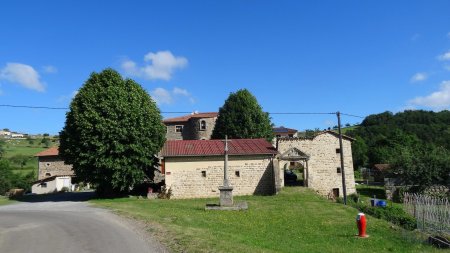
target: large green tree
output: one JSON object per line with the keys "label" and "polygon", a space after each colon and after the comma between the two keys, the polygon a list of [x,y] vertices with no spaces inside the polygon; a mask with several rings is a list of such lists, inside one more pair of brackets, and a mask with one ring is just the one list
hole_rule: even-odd
{"label": "large green tree", "polygon": [[59,151],[66,163],[72,164],[76,175],[80,180],[96,184],[98,192],[105,193],[127,191],[147,177],[152,178],[156,164],[155,154],[159,152],[165,140],[165,130],[159,110],[155,103],[144,89],[137,83],[130,79],[123,79],[120,74],[112,69],[107,69],[99,73],[92,73],[89,79],[84,84],[70,104],[70,110],[66,115],[66,120],[64,128],[60,133],[60,144]]}
{"label": "large green tree", "polygon": [[272,125],[268,113],[264,112],[254,96],[246,89],[241,89],[235,93],[231,93],[219,111],[219,113],[212,136],[213,139],[221,139],[228,135],[228,138],[234,138],[238,139],[247,138],[265,138],[269,140],[273,139]]}

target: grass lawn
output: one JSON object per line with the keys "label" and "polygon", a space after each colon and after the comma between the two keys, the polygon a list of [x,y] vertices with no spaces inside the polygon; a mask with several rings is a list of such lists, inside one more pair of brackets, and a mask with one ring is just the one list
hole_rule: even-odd
{"label": "grass lawn", "polygon": [[384,221],[368,216],[368,233],[370,237],[366,239],[355,238],[357,231],[355,218],[358,211],[354,208],[331,202],[315,194],[309,189],[301,187],[285,187],[283,191],[276,196],[254,196],[236,197],[235,201],[247,201],[249,205],[249,210],[240,212],[222,211],[204,211],[205,203],[217,203],[219,199],[165,200],[151,200],[131,198],[105,199],[91,200],[97,205],[113,209],[120,214],[145,221],[148,225],[148,231],[155,236],[175,252],[328,252],[439,252],[435,248],[406,240],[407,232]]}
{"label": "grass lawn", "polygon": [[3,205],[14,203],[15,201],[9,199],[9,198],[2,196],[0,196],[0,206]]}
{"label": "grass lawn", "polygon": [[[24,139],[5,139],[5,158],[9,159],[15,156],[20,155],[27,156],[28,158],[26,162],[21,169],[19,165],[12,164],[14,168],[13,172],[24,175],[29,173],[33,171],[37,173],[38,165],[38,159],[34,155],[46,149],[48,149],[41,143],[42,137],[37,139],[33,140],[33,144],[30,144],[28,140]],[[55,146],[56,144],[55,139],[50,138],[50,146]]]}

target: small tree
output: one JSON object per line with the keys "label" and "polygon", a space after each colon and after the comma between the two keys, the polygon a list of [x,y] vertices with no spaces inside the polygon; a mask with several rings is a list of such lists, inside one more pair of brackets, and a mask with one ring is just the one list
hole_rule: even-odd
{"label": "small tree", "polygon": [[223,139],[227,134],[229,138],[243,139],[241,138],[265,138],[270,141],[273,137],[272,125],[268,113],[264,112],[254,96],[246,89],[241,89],[235,93],[231,93],[228,98],[220,109],[219,113],[212,136],[213,139]]}
{"label": "small tree", "polygon": [[107,69],[99,73],[93,73],[80,90],[71,103],[70,110],[66,116],[66,123],[60,134],[60,146],[59,150],[66,163],[71,164],[78,179],[95,184],[99,193],[107,193],[123,191],[127,191],[135,185],[142,182],[145,177],[152,177],[156,166],[155,155],[161,148],[165,140],[165,127],[162,122],[160,112],[155,103],[144,89],[131,79],[124,79],[115,70]]}

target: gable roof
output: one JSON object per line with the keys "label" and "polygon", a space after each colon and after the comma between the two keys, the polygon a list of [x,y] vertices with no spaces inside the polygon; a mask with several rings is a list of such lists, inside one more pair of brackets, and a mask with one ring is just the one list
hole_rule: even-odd
{"label": "gable roof", "polygon": [[170,118],[163,120],[163,123],[169,123],[182,122],[186,122],[190,120],[192,118],[213,118],[218,116],[218,112],[207,112],[203,113],[195,113],[178,117]]}
{"label": "gable roof", "polygon": [[[293,140],[291,139],[298,140],[312,140],[318,136],[322,135],[323,134],[327,134],[327,133],[332,135],[338,138],[339,138],[339,134],[337,132],[330,130],[327,130],[320,132],[316,134],[312,137],[286,137],[276,138],[279,140]],[[355,141],[355,139],[351,137],[346,135],[342,135],[342,138],[351,141]]]}
{"label": "gable roof", "polygon": [[375,164],[374,163],[373,168],[380,171],[386,171],[390,169],[390,164]]}
{"label": "gable roof", "polygon": [[294,133],[299,132],[295,129],[287,128],[283,126],[279,126],[281,127],[276,127],[272,128],[274,133],[280,133],[280,134],[284,133],[288,134],[289,133]]}
{"label": "gable roof", "polygon": [[59,154],[59,147],[50,147],[52,148],[47,149],[36,154],[35,155],[36,157],[49,156],[58,156]]}
{"label": "gable roof", "polygon": [[[161,152],[161,156],[166,157],[191,156],[215,156],[224,155],[224,142],[221,140],[167,140]],[[230,139],[228,145],[229,150],[228,155],[258,155],[263,154],[274,155],[278,153],[272,145],[264,139]]]}

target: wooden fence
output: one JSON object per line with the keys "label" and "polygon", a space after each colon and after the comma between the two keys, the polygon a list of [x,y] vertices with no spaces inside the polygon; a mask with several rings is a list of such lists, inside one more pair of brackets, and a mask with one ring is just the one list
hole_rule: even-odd
{"label": "wooden fence", "polygon": [[437,233],[445,233],[450,234],[450,204],[448,198],[441,198],[425,195],[408,193],[404,193],[404,201],[403,203],[405,211],[412,215],[416,218],[417,222],[417,228],[422,231],[426,232]]}

